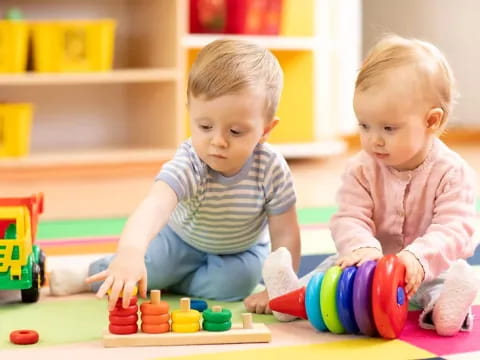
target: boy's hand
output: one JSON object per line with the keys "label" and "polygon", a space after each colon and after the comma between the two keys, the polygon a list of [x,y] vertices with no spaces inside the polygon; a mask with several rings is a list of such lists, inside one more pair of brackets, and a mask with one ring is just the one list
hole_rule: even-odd
{"label": "boy's hand", "polygon": [[109,265],[108,269],[93,275],[86,279],[87,284],[99,281],[104,281],[95,295],[101,299],[111,288],[108,304],[108,309],[113,310],[116,302],[120,295],[123,299],[122,304],[124,308],[128,307],[130,299],[137,283],[139,292],[142,297],[146,298],[147,282],[147,274],[143,256],[130,251],[128,252],[124,251],[117,254]]}
{"label": "boy's hand", "polygon": [[269,306],[269,299],[268,294],[266,289],[264,291],[257,293],[251,295],[244,299],[244,304],[247,311],[250,312],[260,314],[271,314],[272,312]]}
{"label": "boy's hand", "polygon": [[415,255],[409,251],[403,250],[397,254],[398,259],[405,265],[406,271],[405,280],[406,284],[405,289],[409,300],[416,293],[424,278],[425,273],[423,267]]}
{"label": "boy's hand", "polygon": [[383,255],[379,249],[371,247],[366,247],[364,248],[356,249],[349,254],[340,258],[336,261],[336,265],[340,266],[343,269],[347,267],[355,265],[359,266],[368,261],[372,260],[376,260],[380,259]]}

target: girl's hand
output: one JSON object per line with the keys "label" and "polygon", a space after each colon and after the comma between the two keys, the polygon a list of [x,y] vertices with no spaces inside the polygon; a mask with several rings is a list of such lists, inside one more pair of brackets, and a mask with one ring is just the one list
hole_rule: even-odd
{"label": "girl's hand", "polygon": [[353,251],[349,254],[340,258],[336,261],[336,265],[340,266],[343,269],[347,267],[355,265],[359,266],[368,261],[372,260],[376,260],[380,259],[383,255],[379,249],[371,247],[366,247],[364,248],[360,248]]}
{"label": "girl's hand", "polygon": [[400,261],[405,265],[406,271],[405,281],[406,283],[405,290],[409,300],[416,293],[423,280],[425,275],[423,267],[415,255],[409,251],[403,250],[396,254]]}
{"label": "girl's hand", "polygon": [[87,284],[99,281],[104,281],[95,295],[100,299],[106,294],[109,289],[111,289],[109,296],[108,309],[113,310],[118,298],[122,297],[122,304],[124,308],[128,307],[130,299],[131,298],[135,287],[138,282],[138,289],[141,296],[146,298],[147,282],[147,274],[143,255],[137,254],[131,251],[118,252],[107,269],[91,276],[86,279]]}

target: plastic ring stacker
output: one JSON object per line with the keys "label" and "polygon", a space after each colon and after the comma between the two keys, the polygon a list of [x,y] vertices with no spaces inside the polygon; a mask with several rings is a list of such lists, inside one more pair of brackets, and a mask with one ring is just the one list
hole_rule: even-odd
{"label": "plastic ring stacker", "polygon": [[171,318],[173,323],[184,324],[188,324],[198,322],[200,321],[201,316],[199,312],[195,310],[184,311],[180,310],[173,310],[171,314]]}
{"label": "plastic ring stacker", "polygon": [[372,289],[373,277],[376,266],[376,261],[367,261],[357,268],[353,289],[353,303],[355,319],[361,333],[370,336],[375,336],[377,332],[374,321],[372,309]]}
{"label": "plastic ring stacker", "polygon": [[216,312],[210,309],[206,309],[202,314],[205,321],[217,323],[223,323],[231,320],[232,315],[230,310],[226,309],[222,309],[222,311]]}
{"label": "plastic ring stacker", "polygon": [[179,323],[172,323],[171,328],[173,332],[184,333],[191,333],[196,332],[200,330],[200,325],[199,321],[194,323],[185,324]]}
{"label": "plastic ring stacker", "polygon": [[405,295],[405,275],[406,271],[405,267],[395,255],[386,255],[378,261],[373,280],[372,293],[372,304],[375,323],[379,333],[383,338],[390,339],[397,338],[403,329],[407,318],[408,308],[408,302]]}
{"label": "plastic ring stacker", "polygon": [[357,266],[351,266],[344,269],[340,277],[338,284],[336,301],[338,314],[341,322],[346,331],[346,332],[354,334],[359,332],[359,329],[355,319],[354,311],[353,306],[353,288],[355,277],[357,270]]}
{"label": "plastic ring stacker", "polygon": [[339,266],[333,266],[328,269],[325,274],[322,282],[320,296],[321,311],[323,319],[329,331],[337,334],[344,333],[345,330],[339,319],[337,310],[336,299],[337,285],[342,271]]}
{"label": "plastic ring stacker", "polygon": [[321,285],[325,274],[321,272],[314,275],[309,281],[306,288],[305,295],[305,304],[307,316],[309,321],[314,328],[319,331],[328,331],[326,326],[321,313],[320,294]]}
{"label": "plastic ring stacker", "polygon": [[11,332],[9,337],[10,341],[14,344],[21,345],[28,345],[37,343],[39,339],[39,333],[33,330],[27,330],[21,329],[23,330],[16,330]]}
{"label": "plastic ring stacker", "polygon": [[208,321],[204,321],[202,325],[203,329],[207,331],[212,331],[216,332],[227,331],[231,329],[232,325],[231,321],[221,322],[223,323],[217,323]]}

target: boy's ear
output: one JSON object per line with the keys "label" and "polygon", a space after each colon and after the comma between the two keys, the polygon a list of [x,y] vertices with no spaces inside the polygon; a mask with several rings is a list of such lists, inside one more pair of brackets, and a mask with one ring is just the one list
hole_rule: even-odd
{"label": "boy's ear", "polygon": [[273,129],[278,123],[280,121],[279,117],[275,116],[272,120],[268,122],[264,128],[264,131],[262,136],[260,139],[259,143],[263,143],[266,142],[270,133]]}
{"label": "boy's ear", "polygon": [[443,123],[444,113],[443,109],[437,107],[432,109],[427,113],[426,120],[426,125],[430,130],[437,131],[440,129]]}

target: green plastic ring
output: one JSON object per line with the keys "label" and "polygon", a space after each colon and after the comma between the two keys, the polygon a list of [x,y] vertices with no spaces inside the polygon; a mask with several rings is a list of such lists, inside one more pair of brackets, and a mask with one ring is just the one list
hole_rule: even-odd
{"label": "green plastic ring", "polygon": [[320,306],[323,319],[329,331],[333,333],[340,334],[346,332],[340,321],[337,310],[336,297],[338,283],[342,270],[339,266],[333,266],[326,271],[322,282],[320,296]]}
{"label": "green plastic ring", "polygon": [[222,309],[222,311],[220,312],[214,312],[214,311],[210,309],[206,309],[202,314],[204,320],[209,322],[216,323],[223,323],[227,322],[231,320],[232,314],[230,310],[226,309]]}
{"label": "green plastic ring", "polygon": [[231,321],[228,321],[220,323],[205,321],[204,320],[202,326],[204,330],[208,331],[217,332],[226,331],[230,329],[231,329],[232,325]]}

